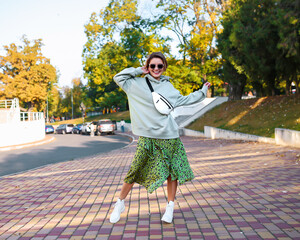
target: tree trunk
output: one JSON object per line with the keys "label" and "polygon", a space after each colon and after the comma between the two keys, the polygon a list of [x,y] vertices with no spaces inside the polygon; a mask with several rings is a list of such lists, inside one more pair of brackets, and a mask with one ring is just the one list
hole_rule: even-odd
{"label": "tree trunk", "polygon": [[299,86],[299,81],[297,73],[297,71],[294,75],[294,80],[296,88],[296,94],[300,94],[299,89],[300,91]]}
{"label": "tree trunk", "polygon": [[215,91],[214,86],[213,84],[210,88],[211,90],[211,97],[212,97],[216,96],[214,94],[214,89]]}
{"label": "tree trunk", "polygon": [[246,82],[242,81],[238,81],[240,82],[233,82],[229,83],[229,100],[238,100],[242,98],[242,95],[244,91],[244,89]]}
{"label": "tree trunk", "polygon": [[276,75],[275,71],[271,71],[268,75],[267,78],[268,76],[267,83],[267,92],[269,96],[275,96],[275,83]]}
{"label": "tree trunk", "polygon": [[286,79],[286,88],[285,89],[286,95],[290,95],[291,82],[293,82],[289,79],[290,78]]}
{"label": "tree trunk", "polygon": [[252,84],[253,88],[255,89],[255,93],[256,97],[262,97],[263,95],[263,88],[261,83],[256,81],[255,80]]}

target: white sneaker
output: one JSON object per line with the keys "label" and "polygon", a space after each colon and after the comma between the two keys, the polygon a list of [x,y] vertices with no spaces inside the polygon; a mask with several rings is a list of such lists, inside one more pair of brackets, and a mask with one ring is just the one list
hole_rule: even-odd
{"label": "white sneaker", "polygon": [[125,211],[125,205],[124,200],[122,200],[118,199],[114,206],[114,209],[110,217],[110,223],[115,223],[119,221],[120,219],[120,217],[121,213]]}
{"label": "white sneaker", "polygon": [[167,223],[171,223],[173,219],[174,203],[173,201],[170,201],[167,205],[165,213],[162,218],[161,220]]}

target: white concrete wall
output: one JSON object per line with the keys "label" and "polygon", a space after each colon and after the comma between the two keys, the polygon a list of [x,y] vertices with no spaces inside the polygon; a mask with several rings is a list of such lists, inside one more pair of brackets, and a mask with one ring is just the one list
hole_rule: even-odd
{"label": "white concrete wall", "polygon": [[0,147],[2,147],[23,144],[41,140],[46,137],[45,136],[45,123],[43,117],[41,120],[29,121],[22,121],[3,124],[0,124]]}
{"label": "white concrete wall", "polygon": [[275,138],[276,144],[283,145],[291,146],[296,147],[300,147],[300,131],[291,130],[287,129],[277,128],[275,130]]}
{"label": "white concrete wall", "polygon": [[205,134],[202,132],[189,129],[185,128],[180,128],[179,131],[180,136],[185,136],[200,137],[205,137]]}
{"label": "white concrete wall", "polygon": [[264,137],[237,132],[226,130],[208,126],[204,126],[204,132],[196,131],[184,128],[180,129],[180,135],[198,137],[204,137],[214,139],[233,139],[238,140],[253,141],[262,142],[281,145],[295,147],[300,147],[300,131],[291,130],[287,129],[275,128],[275,139],[266,137]]}
{"label": "white concrete wall", "polygon": [[253,141],[269,143],[275,143],[275,139],[271,138],[263,137],[255,135],[246,134],[232,131],[220,129],[218,128],[207,126],[205,126],[204,129],[204,133],[205,137],[213,139],[233,139],[240,140]]}

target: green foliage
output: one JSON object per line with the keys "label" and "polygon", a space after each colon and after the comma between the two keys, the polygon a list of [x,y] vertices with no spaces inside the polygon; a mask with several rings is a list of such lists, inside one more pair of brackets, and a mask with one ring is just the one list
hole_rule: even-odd
{"label": "green foliage", "polygon": [[195,71],[188,67],[184,66],[180,64],[181,65],[172,65],[168,67],[166,74],[172,78],[171,81],[175,88],[179,90],[180,90],[181,94],[186,95],[187,95],[194,91],[198,89],[202,86],[201,77],[200,77],[198,72]]}
{"label": "green foliage", "polygon": [[[107,7],[98,14],[93,13],[89,22],[84,28],[88,39],[83,52],[85,77],[88,79],[87,96],[95,106],[107,107],[116,106],[126,107],[126,96],[120,92],[112,80],[114,75],[125,68],[142,66],[148,54],[154,51],[163,51],[169,59],[169,68],[166,74],[173,78],[172,82],[183,94],[187,94],[202,86],[203,81],[212,82],[211,95],[223,95],[228,88],[230,99],[240,99],[245,90],[255,90],[258,96],[271,95],[283,93],[285,87],[288,94],[289,93],[291,82],[295,82],[299,93],[299,20],[298,16],[299,8],[296,2],[285,0],[243,0],[221,1],[204,0],[198,1],[188,0],[169,0],[151,1],[157,6],[150,19],[138,13],[138,0],[110,0]],[[170,44],[173,40],[170,36],[170,31],[177,36],[180,59],[176,59],[170,52]]]}
{"label": "green foliage", "polygon": [[79,107],[82,101],[86,106],[90,107],[92,105],[87,101],[85,88],[82,83],[80,78],[74,78],[72,81],[72,87],[67,87],[67,86],[62,88],[62,92],[60,93],[59,98],[57,102],[57,106],[56,110],[52,112],[49,116],[62,116],[67,118],[71,118],[72,116],[72,103],[73,105],[73,118],[81,117],[83,115],[82,114]]}
{"label": "green foliage", "polygon": [[[42,43],[42,39],[35,40],[31,43],[25,36],[22,38],[23,46],[17,46],[13,43],[8,46],[4,46],[4,50],[6,51],[6,56],[0,56],[0,86],[2,90],[0,93],[0,98],[4,99],[19,98],[21,106],[29,109],[29,111],[41,111],[45,110],[47,100],[48,92],[57,93],[55,90],[57,81],[56,69],[50,64],[50,60],[44,57],[41,52]],[[53,101],[49,101],[50,105]]]}
{"label": "green foliage", "polygon": [[113,81],[113,76],[122,70],[127,67],[137,67],[141,66],[149,53],[153,51],[160,51],[169,52],[169,48],[164,38],[149,31],[152,25],[137,14],[137,1],[129,0],[117,1],[111,0],[106,8],[100,12],[98,16],[94,13],[91,17],[90,22],[85,26],[88,39],[83,52],[84,62],[84,76],[88,79],[87,96],[92,102],[94,106],[105,107],[119,107],[125,110],[127,100],[126,96]]}
{"label": "green foliage", "polygon": [[218,35],[218,46],[223,58],[227,64],[233,66],[236,70],[238,74],[241,74],[240,78],[229,82],[236,86],[239,82],[241,86],[245,86],[244,77],[246,76],[249,82],[256,91],[259,96],[264,95],[274,95],[282,92],[280,81],[286,81],[288,87],[286,92],[288,93],[290,84],[293,78],[298,86],[299,80],[299,50],[299,23],[299,18],[296,17],[299,12],[299,7],[295,1],[277,0],[256,0],[252,1],[246,0],[233,0],[231,7],[224,12],[222,23],[224,29],[222,33]]}
{"label": "green foliage", "polygon": [[197,71],[199,76],[205,81],[210,81],[214,87],[221,88],[223,83],[219,77],[218,72],[221,66],[220,55],[215,47],[214,41],[219,28],[219,19],[220,13],[214,1],[204,0],[200,1],[184,0],[177,1],[171,0],[160,0],[157,5],[158,9],[161,9],[161,14],[157,16],[157,25],[163,29],[165,28],[175,33],[179,41],[179,50],[183,57],[182,64],[190,67],[194,70]]}
{"label": "green foliage", "polygon": [[[112,79],[115,74],[127,67],[138,67],[143,65],[148,54],[155,51],[161,51],[170,59],[167,74],[172,77],[174,85],[184,94],[188,94],[202,86],[202,80],[209,81],[222,92],[223,83],[219,76],[220,63],[220,57],[213,43],[218,27],[218,12],[215,4],[210,1],[182,1],[166,0],[157,2],[155,11],[150,19],[138,14],[138,5],[136,0],[124,0],[120,1],[110,0],[107,7],[98,14],[93,13],[89,22],[85,27],[88,40],[83,51],[85,76],[88,80],[87,95],[92,101],[94,106],[106,107],[117,106],[123,109],[127,105],[125,93],[120,92]],[[183,57],[182,61],[176,60],[170,53],[170,38],[168,32],[174,31],[179,41],[179,51]]]}

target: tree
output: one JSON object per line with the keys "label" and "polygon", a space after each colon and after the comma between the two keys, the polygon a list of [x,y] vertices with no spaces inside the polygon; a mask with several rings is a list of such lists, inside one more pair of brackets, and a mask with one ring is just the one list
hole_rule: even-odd
{"label": "tree", "polygon": [[48,91],[50,91],[54,88],[57,81],[56,69],[50,64],[50,60],[44,57],[41,52],[42,43],[42,39],[35,40],[31,42],[24,36],[22,39],[24,45],[18,47],[13,43],[8,46],[4,46],[4,50],[6,51],[6,56],[0,56],[0,85],[3,91],[1,91],[0,96],[2,98],[19,98],[20,104],[23,107],[28,108],[29,112],[35,110],[39,111],[44,110],[46,106],[47,96]]}
{"label": "tree", "polygon": [[164,51],[168,54],[169,50],[165,42],[165,39],[157,35],[150,31],[151,25],[147,21],[142,19],[137,13],[137,1],[129,0],[115,1],[117,0],[111,0],[106,8],[100,12],[99,16],[95,13],[92,14],[90,21],[85,27],[85,32],[88,38],[83,51],[84,65],[84,75],[88,80],[87,95],[92,101],[95,106],[109,108],[113,106],[122,108],[126,108],[127,98],[123,91],[120,90],[113,80],[113,76],[122,70],[127,67],[137,67],[141,65],[149,52],[156,51]]}
{"label": "tree", "polygon": [[247,76],[248,80],[256,90],[258,96],[265,95],[274,95],[282,92],[281,86],[281,82],[285,80],[288,89],[293,78],[298,80],[299,66],[299,18],[296,17],[299,12],[299,4],[290,1],[282,0],[257,0],[253,1],[247,0],[233,0],[231,6],[224,13],[222,21],[223,25],[223,33],[219,34],[218,45],[224,59],[232,65],[239,74],[243,74]]}
{"label": "tree", "polygon": [[174,87],[180,91],[182,95],[187,95],[200,88],[199,82],[201,82],[201,78],[198,73],[197,71],[193,70],[190,68],[181,64],[179,60],[177,64],[170,64],[167,70],[166,76],[167,75],[171,77],[171,81]]}
{"label": "tree", "polygon": [[90,105],[88,101],[86,101],[86,92],[85,87],[82,82],[80,78],[75,78],[73,79],[72,80],[72,87],[66,86],[65,85],[59,95],[59,102],[58,100],[56,111],[53,112],[53,115],[58,116],[63,116],[66,118],[77,118],[82,116],[82,114],[79,107],[82,101],[85,105],[90,107]]}
{"label": "tree", "polygon": [[219,50],[222,54],[223,63],[222,64],[222,77],[224,81],[228,83],[229,95],[229,100],[238,100],[242,97],[247,80],[246,72],[244,66],[244,62],[243,55],[241,55],[237,49],[230,40],[230,36],[233,26],[233,22],[227,17],[232,15],[228,12],[232,9],[228,9],[226,15],[225,14],[222,21],[223,27],[223,31],[217,35],[218,39],[217,44]]}
{"label": "tree", "polygon": [[198,84],[202,86],[202,80],[212,82],[212,90],[214,90],[214,86],[221,88],[223,83],[218,74],[218,70],[220,67],[220,55],[217,50],[214,43],[219,27],[219,19],[220,13],[216,3],[212,0],[203,0],[199,1],[189,0],[190,1],[182,0],[178,1],[172,0],[160,0],[156,6],[161,10],[161,14],[156,17],[157,24],[175,33],[179,41],[179,50],[182,55],[183,60],[181,64],[188,66],[201,77],[198,78]]}
{"label": "tree", "polygon": [[300,29],[299,13],[300,11],[300,1],[278,0],[278,6],[275,11],[276,15],[274,22],[278,27],[279,41],[277,45],[281,53],[277,61],[276,67],[283,82],[285,79],[285,88],[286,94],[290,94],[290,90],[291,84],[294,80],[296,87],[298,95],[299,91],[300,77],[299,79],[300,71]]}

